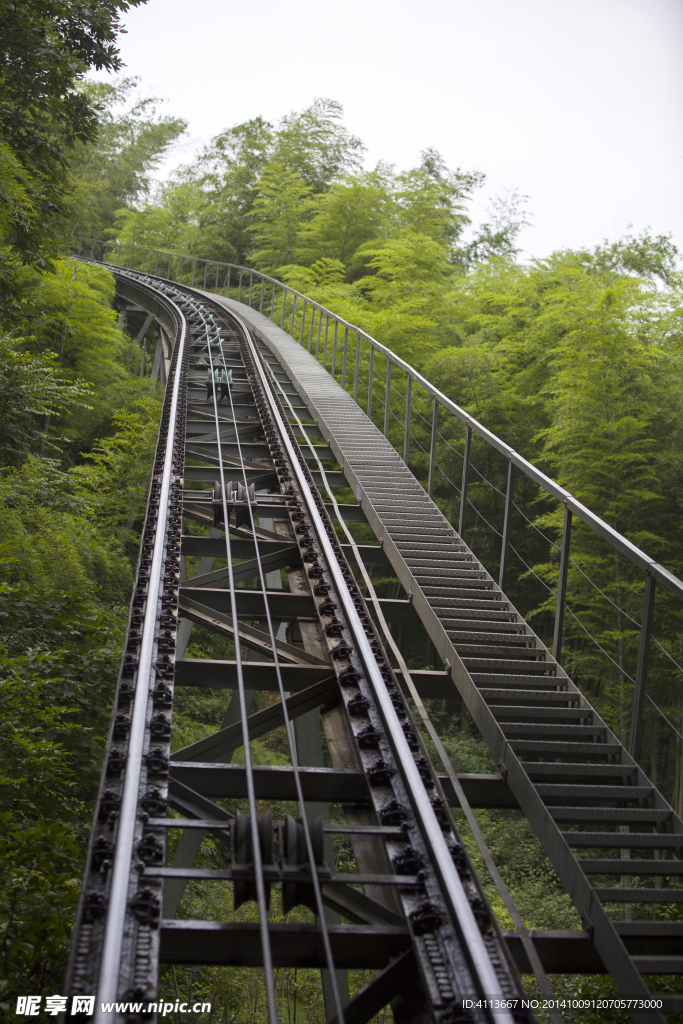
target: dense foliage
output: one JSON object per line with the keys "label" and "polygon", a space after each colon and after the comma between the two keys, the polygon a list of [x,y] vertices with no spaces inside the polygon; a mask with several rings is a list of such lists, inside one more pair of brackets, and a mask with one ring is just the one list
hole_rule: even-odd
{"label": "dense foliage", "polygon": [[[488,223],[472,225],[467,208],[484,175],[448,167],[432,148],[407,172],[383,163],[367,170],[362,143],[344,127],[340,105],[323,99],[273,125],[259,118],[221,132],[194,161],[153,187],[151,174],[185,129],[183,120],[162,115],[131,78],[112,85],[83,81],[87,68],[119,68],[115,44],[119,15],[140,0],[0,3],[0,287],[0,780],[0,991],[7,1007],[16,993],[59,991],[124,626],[160,399],[140,368],[140,351],[112,309],[114,281],[106,271],[64,258],[78,238],[165,248],[188,256],[251,265],[285,280],[389,345],[464,408],[672,571],[682,576],[683,326],[677,252],[671,239],[644,234],[583,251],[564,251],[520,265],[519,236],[526,223],[525,198],[510,190],[492,201]],[[644,579],[593,534],[575,525],[565,649],[567,667],[623,739],[627,739]],[[536,486],[517,477],[508,591],[545,640],[551,638],[562,512]],[[651,695],[670,722],[649,708],[643,762],[677,807],[683,806],[683,709],[680,608],[663,593],[657,599]],[[515,812],[480,812],[481,824],[510,889],[530,927],[576,927],[576,914],[523,818]],[[467,541],[492,571],[497,572],[507,465],[475,438],[466,525]],[[217,1005],[215,1020],[261,1022],[264,995],[257,971],[179,970],[163,976],[168,990],[197,991]],[[458,514],[464,432],[453,418],[439,423],[435,498],[453,522]],[[453,764],[460,771],[496,770],[461,708],[433,708]],[[178,695],[174,743],[180,747],[216,728],[230,695],[208,692]],[[317,972],[280,971],[276,982],[288,1021],[319,1020],[321,992]],[[431,427],[431,402],[414,388],[410,467],[424,480]],[[188,887],[181,911],[188,916],[231,916],[225,891],[198,881]],[[388,435],[402,451],[405,379],[393,374]],[[189,654],[230,657],[230,643],[196,627]],[[431,664],[432,648],[406,631],[400,640],[412,665]],[[262,763],[286,764],[283,736],[278,731],[258,745]],[[383,427],[386,366],[375,361],[374,420]],[[211,867],[225,862],[220,839],[206,838],[200,857]],[[368,398],[368,352],[361,347],[360,401]],[[377,587],[397,597],[398,583],[378,575]],[[507,917],[492,887],[484,882],[503,925]],[[302,311],[289,308],[297,338]],[[338,864],[350,855],[339,843]]]}
{"label": "dense foliage", "polygon": [[0,299],[4,316],[17,312],[16,273],[17,265],[48,269],[57,253],[71,191],[68,157],[76,144],[93,143],[98,131],[98,111],[86,92],[76,87],[89,68],[117,71],[121,66],[116,45],[120,14],[142,0],[89,0],[76,4],[58,0],[30,0],[20,3],[2,0],[0,11],[0,195]]}
{"label": "dense foliage", "polygon": [[83,857],[117,669],[157,427],[159,401],[148,378],[139,378],[139,350],[117,324],[110,273],[58,259],[51,274],[23,284],[42,316],[35,334],[24,338],[7,335],[0,341],[0,562],[3,570],[0,588],[0,870],[0,974],[7,998],[28,992],[60,990],[70,927],[79,891]]}

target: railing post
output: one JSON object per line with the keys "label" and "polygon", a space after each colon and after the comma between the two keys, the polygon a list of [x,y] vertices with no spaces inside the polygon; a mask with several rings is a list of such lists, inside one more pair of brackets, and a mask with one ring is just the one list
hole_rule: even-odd
{"label": "railing post", "polygon": [[428,495],[431,497],[433,489],[434,475],[436,456],[436,444],[438,429],[438,423],[439,405],[436,396],[433,401],[433,410],[430,449],[428,480]]}
{"label": "railing post", "polygon": [[191,287],[194,287],[196,271],[197,258],[193,258],[193,265],[192,274]]}
{"label": "railing post", "polygon": [[253,276],[253,271],[250,271],[249,278],[249,283],[248,304],[251,309],[252,290]]}
{"label": "railing post", "polygon": [[332,360],[331,373],[334,379],[336,379],[336,351],[337,347],[338,327],[338,320],[335,319],[334,326],[333,344],[332,351]]}
{"label": "railing post", "polygon": [[307,309],[307,301],[308,300],[304,299],[304,303],[300,328],[299,344],[302,345],[303,334]]}
{"label": "railing post", "polygon": [[367,416],[371,419],[372,408],[373,386],[374,364],[374,347],[371,341],[370,346],[369,366],[368,389]]}
{"label": "railing post", "polygon": [[297,299],[298,297],[296,293],[293,293],[293,303],[290,330],[289,334],[293,337],[296,307],[297,305]]}
{"label": "railing post", "polygon": [[385,405],[384,426],[383,435],[388,438],[390,411],[391,377],[392,364],[391,359],[387,357],[386,383],[385,394]]}
{"label": "railing post", "polygon": [[329,330],[329,314],[326,314],[325,333],[324,337],[323,354],[323,368],[327,369],[326,361],[327,357],[328,336]]}
{"label": "railing post", "polygon": [[354,386],[353,397],[355,402],[358,403],[359,372],[360,366],[360,335],[357,331],[356,353],[354,377]]}
{"label": "railing post", "polygon": [[143,258],[142,271],[144,274],[145,270],[146,264],[146,258],[147,250],[145,247],[143,250]]}
{"label": "railing post", "polygon": [[410,436],[411,403],[412,397],[412,376],[408,373],[407,382],[406,405],[405,420],[404,441],[403,462],[408,464]]}
{"label": "railing post", "polygon": [[169,281],[171,278],[171,261],[172,257],[170,253],[169,252],[168,260],[167,277]]}
{"label": "railing post", "polygon": [[219,287],[219,265],[217,261],[216,265],[215,288],[215,292],[218,293]]}
{"label": "railing post", "polygon": [[553,656],[559,664],[562,664],[562,654],[564,611],[566,596],[570,544],[572,525],[572,514],[570,509],[565,506],[562,540],[561,544],[559,573],[557,591],[555,621],[553,644]]}
{"label": "railing post", "polygon": [[157,249],[155,257],[155,270],[154,272],[155,276],[158,276],[158,268],[159,252]]}
{"label": "railing post", "polygon": [[469,424],[466,427],[466,432],[461,490],[461,498],[459,518],[459,527],[458,532],[461,538],[464,536],[464,529],[465,513],[467,501],[468,475],[472,430]]}
{"label": "railing post", "polygon": [[[129,269],[132,269],[133,263],[134,250],[134,246],[132,245],[131,244],[130,251]],[[93,249],[94,247],[94,242],[93,244]]]}
{"label": "railing post", "polygon": [[273,323],[274,321],[274,309],[275,293],[276,287],[275,282],[273,282],[271,299],[270,318]]}
{"label": "railing post", "polygon": [[240,302],[241,300],[241,295],[242,273],[242,269],[240,266],[239,270],[238,281],[238,294],[237,301]]}
{"label": "railing post", "polygon": [[179,283],[182,283],[182,277],[184,261],[184,256],[180,256],[180,264],[179,268],[178,279]]}
{"label": "railing post", "polygon": [[231,265],[228,265],[227,275],[226,280],[226,297],[230,298],[229,297],[230,282],[231,270]]}
{"label": "railing post", "polygon": [[345,389],[346,377],[346,365],[347,361],[348,339],[348,327],[345,327],[343,352],[342,373],[341,387]]}
{"label": "railing post", "polygon": [[507,485],[506,492],[503,531],[500,563],[499,580],[499,586],[502,591],[505,587],[505,582],[508,560],[508,550],[511,516],[512,500],[514,480],[514,465],[511,458],[508,465]]}
{"label": "railing post", "polygon": [[638,760],[642,741],[643,713],[647,682],[649,656],[654,606],[656,579],[649,571],[646,576],[646,582],[635,685],[629,751],[634,760]]}
{"label": "railing post", "polygon": [[322,309],[319,312],[319,318],[317,338],[316,349],[315,356],[317,361],[319,356],[320,344],[322,324]]}
{"label": "railing post", "polygon": [[308,346],[308,351],[310,355],[312,347],[312,342],[313,330],[315,319],[315,314],[316,312],[315,307],[312,307],[311,324],[310,323]]}
{"label": "railing post", "polygon": [[261,281],[260,297],[259,306],[259,312],[261,313],[263,312],[264,290],[265,282],[262,276]]}
{"label": "railing post", "polygon": [[285,311],[286,309],[287,291],[286,287],[283,287],[283,301],[280,326],[283,330]]}
{"label": "railing post", "polygon": [[203,289],[206,290],[206,286],[208,269],[208,260],[205,260],[205,267],[203,283]]}

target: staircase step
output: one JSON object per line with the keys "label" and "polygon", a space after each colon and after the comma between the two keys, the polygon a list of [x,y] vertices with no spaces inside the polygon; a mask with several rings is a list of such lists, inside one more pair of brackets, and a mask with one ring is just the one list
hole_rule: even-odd
{"label": "staircase step", "polygon": [[492,582],[488,580],[476,581],[476,585],[469,586],[466,584],[461,587],[441,584],[437,586],[429,585],[424,585],[420,588],[428,599],[440,598],[456,598],[463,601],[473,598],[480,601],[497,602],[501,600],[500,592],[494,590]]}
{"label": "staircase step", "polygon": [[625,823],[662,823],[670,821],[672,813],[670,809],[646,808],[615,808],[547,805],[547,809],[555,821],[582,823],[583,822],[596,821],[606,824],[608,822]]}
{"label": "staircase step", "polygon": [[592,756],[599,757],[620,756],[623,750],[621,744],[609,742],[599,743],[574,743],[510,738],[509,743],[514,751],[525,754],[538,753],[548,757],[563,755]]}
{"label": "staircase step", "polygon": [[[497,688],[503,687],[512,689],[522,686],[526,688],[534,686],[539,692],[554,692],[569,693],[566,689],[557,689],[564,686],[566,682],[563,678],[552,675],[530,675],[487,672],[469,672],[473,682],[479,687],[493,685]],[[544,662],[533,662],[544,667],[554,669],[552,663]]]}
{"label": "staircase step", "polygon": [[[407,533],[400,530],[400,528],[396,528],[391,531],[392,539],[400,550],[404,545],[409,549],[420,542],[416,540],[415,532]],[[457,541],[450,532],[443,528],[440,532],[440,536],[436,536],[430,535],[430,539],[429,544],[430,548],[435,544],[439,546],[445,546],[458,545]],[[369,496],[372,492],[368,491]]]}
{"label": "staircase step", "polygon": [[499,611],[483,612],[477,609],[469,615],[461,609],[445,609],[432,606],[437,613],[442,624],[448,631],[461,629],[491,632],[494,643],[499,637],[506,643],[509,636],[520,636],[533,639],[533,635],[528,633],[523,623],[518,620],[512,613]]}
{"label": "staircase step", "polygon": [[471,569],[475,569],[480,572],[482,571],[480,567],[474,563],[469,555],[465,552],[457,552],[449,550],[448,552],[440,555],[437,560],[433,553],[430,555],[418,555],[402,551],[401,554],[408,565],[415,570],[421,569],[426,570],[448,568],[450,563],[457,568],[462,568],[464,563],[468,563]]}
{"label": "staircase step", "polygon": [[673,921],[632,921],[626,922],[614,921],[613,926],[616,932],[629,943],[640,940],[653,938],[670,940],[674,943],[683,942],[683,920]]}
{"label": "staircase step", "polygon": [[434,585],[436,581],[446,580],[452,584],[458,580],[466,581],[468,585],[477,579],[489,586],[489,582],[483,569],[473,568],[464,568],[459,566],[451,568],[442,564],[440,567],[435,567],[428,572],[421,568],[412,574],[421,585],[423,581],[427,585]]}
{"label": "staircase step", "polygon": [[491,581],[483,576],[479,578],[472,576],[465,576],[459,580],[453,575],[445,579],[438,579],[430,576],[426,577],[415,574],[415,577],[426,596],[434,595],[441,596],[454,596],[465,595],[470,591],[476,596],[480,596],[479,591],[490,591],[492,595],[499,599],[499,592],[493,592],[493,585]]}
{"label": "staircase step", "polygon": [[533,701],[545,704],[554,704],[561,705],[577,700],[578,694],[566,691],[550,691],[523,689],[513,690],[507,688],[480,688],[479,692],[488,703],[496,701]]}
{"label": "staircase step", "polygon": [[641,974],[683,974],[683,956],[677,956],[633,956],[632,959]]}
{"label": "staircase step", "polygon": [[537,736],[541,738],[545,736],[554,736],[566,738],[574,737],[578,740],[591,736],[597,737],[606,734],[606,727],[598,725],[572,725],[559,723],[555,724],[531,723],[504,722],[501,727],[506,736],[525,737]]}
{"label": "staircase step", "polygon": [[525,725],[534,723],[540,720],[563,722],[579,721],[591,717],[592,711],[580,708],[557,707],[549,706],[507,705],[491,704],[491,710],[497,721],[506,721],[507,725]]}
{"label": "staircase step", "polygon": [[[521,661],[524,666],[528,666],[528,671],[533,671],[533,666],[540,663],[544,670],[547,662],[542,648],[533,647],[528,644],[521,645],[517,647],[512,644],[507,645],[497,644],[473,644],[460,643],[454,645],[460,654],[462,660],[468,666],[473,659],[489,658],[489,660],[504,661],[510,661],[514,666]],[[533,656],[538,653],[538,662]],[[480,667],[475,663],[475,668]]]}
{"label": "staircase step", "polygon": [[567,784],[540,783],[536,785],[537,792],[545,797],[562,797],[586,800],[647,800],[652,796],[654,789],[648,786],[583,784],[571,783]]}
{"label": "staircase step", "polygon": [[523,680],[526,684],[529,680],[524,677],[536,672],[549,680],[556,677],[546,676],[547,671],[555,666],[540,656],[538,660],[514,660],[503,657],[491,658],[462,654],[463,663],[471,672],[475,680],[482,679],[481,672],[487,673],[486,679],[491,680],[492,676],[487,674],[499,670],[502,677],[513,674],[517,670],[520,674],[519,678]]}
{"label": "staircase step", "polygon": [[627,875],[636,875],[683,876],[683,861],[677,860],[615,858],[605,859],[580,859],[581,868],[588,874]]}
{"label": "staircase step", "polygon": [[[569,846],[576,848],[625,848],[677,849],[683,851],[683,835],[640,833],[591,832],[568,832],[562,834]],[[683,934],[683,921],[681,926]]]}
{"label": "staircase step", "polygon": [[683,903],[683,889],[647,888],[616,888],[595,888],[594,892],[601,902],[679,904]]}
{"label": "staircase step", "polygon": [[435,612],[440,613],[440,617],[445,617],[449,612],[464,617],[492,621],[499,621],[522,622],[517,613],[509,609],[507,602],[499,601],[493,602],[489,599],[478,599],[442,598],[431,598],[429,603]]}
{"label": "staircase step", "polygon": [[578,783],[580,778],[587,776],[601,777],[628,778],[634,775],[636,771],[635,767],[610,764],[571,763],[541,762],[530,762],[522,761],[522,766],[532,779],[545,778],[552,776],[562,777],[569,776]]}
{"label": "staircase step", "polygon": [[474,645],[485,653],[496,653],[501,652],[508,656],[528,656],[529,650],[536,650],[534,643],[535,638],[530,634],[517,628],[512,628],[508,631],[501,629],[497,631],[490,631],[492,623],[481,623],[483,628],[479,630],[471,628],[472,623],[467,623],[468,629],[454,629],[457,620],[440,620],[456,650],[471,649]]}

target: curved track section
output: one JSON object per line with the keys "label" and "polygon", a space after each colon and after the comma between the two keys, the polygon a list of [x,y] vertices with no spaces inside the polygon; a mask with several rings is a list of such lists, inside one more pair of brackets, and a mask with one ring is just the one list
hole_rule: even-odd
{"label": "curved track section", "polygon": [[[124,655],[94,822],[69,971],[70,994],[97,994],[94,1020],[126,1019],[127,1013],[104,1013],[102,1004],[128,1000],[156,1002],[159,962],[262,966],[270,1024],[279,1020],[273,972],[277,966],[321,967],[327,1020],[363,1024],[389,1002],[400,1022],[430,1019],[447,1024],[524,1021],[521,981],[453,823],[443,785],[432,764],[317,484],[339,485],[344,478],[318,461],[326,446],[308,455],[300,445],[317,432],[298,418],[299,405],[241,317],[213,298],[142,274],[118,271],[120,290],[160,321],[173,347]],[[173,692],[178,685],[232,690],[231,703],[216,732],[171,755]],[[258,913],[256,922],[182,920],[176,914],[188,879],[205,879],[231,888],[233,909],[252,900]],[[224,637],[233,657],[226,661],[182,658],[193,623]],[[274,768],[256,763],[253,741],[277,728],[284,730],[289,766]],[[203,833],[212,830],[225,839],[225,867],[194,867]],[[330,841],[336,832],[351,838],[355,873],[338,873]],[[345,968],[375,968],[375,979],[349,1001]],[[263,805],[275,800],[291,801],[296,812],[276,822]],[[167,857],[169,827],[184,829],[171,865]],[[284,920],[289,909],[304,906],[311,912],[302,924]],[[330,815],[330,806],[343,809],[344,824]],[[198,569],[187,579],[188,559],[198,559]],[[319,722],[323,724],[328,763],[324,761]],[[240,748],[244,763],[231,763]]]}

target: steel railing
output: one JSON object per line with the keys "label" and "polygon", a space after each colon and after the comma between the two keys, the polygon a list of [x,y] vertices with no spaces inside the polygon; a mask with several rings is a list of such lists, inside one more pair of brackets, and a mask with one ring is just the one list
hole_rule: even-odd
{"label": "steel railing", "polygon": [[[520,472],[564,507],[554,619],[552,654],[561,664],[573,516],[645,574],[645,589],[635,679],[629,749],[634,759],[640,756],[655,597],[657,583],[683,600],[683,582],[634,544],[456,404],[403,359],[372,336],[294,288],[253,268],[128,244],[96,240],[85,244],[78,241],[78,255],[115,266],[140,269],[144,272],[230,296],[236,288],[236,299],[264,313],[294,336],[299,305],[298,342],[306,347],[326,367],[331,342],[331,373],[336,379],[338,350],[341,344],[341,386],[346,388],[349,374],[353,375],[352,397],[358,404],[361,379],[361,344],[369,348],[366,412],[372,418],[376,354],[386,360],[385,393],[383,433],[389,439],[393,370],[401,371],[406,377],[405,414],[402,457],[408,463],[411,433],[410,428],[414,385],[418,385],[433,399],[429,449],[427,491],[432,496],[435,479],[437,440],[441,410],[455,417],[465,428],[465,433],[458,532],[465,539],[472,435],[476,435],[508,461],[500,558],[499,585],[504,589],[510,544],[510,528],[516,472]],[[355,338],[355,359],[348,359]]]}

